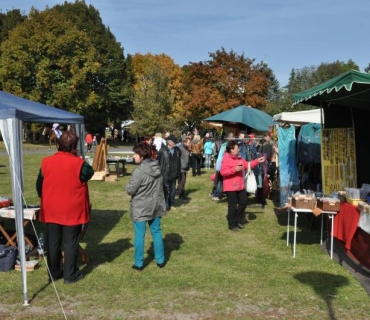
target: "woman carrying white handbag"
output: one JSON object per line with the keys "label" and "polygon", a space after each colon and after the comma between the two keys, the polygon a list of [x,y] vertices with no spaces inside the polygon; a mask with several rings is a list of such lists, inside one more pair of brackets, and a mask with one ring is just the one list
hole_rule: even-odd
{"label": "woman carrying white handbag", "polygon": [[239,156],[239,148],[237,142],[234,140],[230,140],[227,144],[225,153],[223,157],[220,172],[223,177],[223,191],[226,193],[228,202],[228,212],[227,216],[228,222],[228,226],[231,231],[239,231],[239,229],[244,229],[244,213],[247,203],[247,193],[244,178],[244,173],[248,166],[253,169],[255,167],[260,163],[264,162],[266,158],[261,157],[248,162]]}

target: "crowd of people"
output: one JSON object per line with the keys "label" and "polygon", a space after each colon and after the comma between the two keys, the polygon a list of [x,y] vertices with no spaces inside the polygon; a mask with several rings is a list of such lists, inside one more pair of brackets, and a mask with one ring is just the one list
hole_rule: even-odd
{"label": "crowd of people", "polygon": [[[159,268],[163,268],[165,264],[164,250],[161,227],[161,219],[169,210],[176,210],[175,201],[176,195],[180,200],[189,200],[186,190],[187,175],[190,174],[194,177],[201,175],[203,164],[206,170],[215,169],[212,193],[212,199],[218,201],[226,194],[228,207],[227,212],[227,227],[234,232],[245,228],[248,196],[245,184],[245,174],[249,165],[255,171],[259,186],[265,196],[264,183],[268,170],[276,166],[277,147],[270,143],[270,134],[266,133],[261,141],[241,130],[237,139],[232,132],[223,140],[215,140],[209,132],[202,139],[197,129],[191,134],[182,136],[180,142],[173,133],[166,132],[163,138],[161,133],[146,137],[133,147],[134,159],[136,166],[126,187],[126,193],[131,196],[131,205],[130,214],[134,229],[134,260],[133,269],[140,271],[144,268],[144,252],[146,225],[148,224],[153,240],[155,260]],[[47,224],[47,234],[48,240],[47,255],[50,282],[64,277],[64,283],[68,284],[81,280],[84,276],[79,272],[77,264],[79,235],[90,219],[90,202],[87,182],[94,174],[92,167],[80,157],[77,147],[79,137],[73,132],[65,131],[60,138],[58,151],[53,155],[43,159],[36,185],[37,191],[41,199],[40,220]],[[85,138],[88,145],[87,150],[91,150],[93,138],[89,132]],[[61,254],[64,247],[64,260]],[[66,209],[67,202],[70,207]],[[266,202],[262,202],[263,208]]]}

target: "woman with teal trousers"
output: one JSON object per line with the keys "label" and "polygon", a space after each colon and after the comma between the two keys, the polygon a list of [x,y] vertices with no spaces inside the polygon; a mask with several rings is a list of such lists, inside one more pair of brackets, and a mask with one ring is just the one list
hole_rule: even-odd
{"label": "woman with teal trousers", "polygon": [[150,148],[144,141],[135,145],[133,149],[134,155],[134,162],[138,165],[132,173],[131,177],[126,187],[127,194],[131,196],[130,216],[133,223],[135,233],[134,240],[134,262],[133,269],[139,271],[143,270],[144,266],[144,254],[146,225],[148,224],[153,239],[154,247],[154,255],[158,267],[163,268],[165,264],[164,248],[161,227],[161,217],[165,215],[166,211],[166,206],[163,187],[163,180],[158,162],[150,158]]}

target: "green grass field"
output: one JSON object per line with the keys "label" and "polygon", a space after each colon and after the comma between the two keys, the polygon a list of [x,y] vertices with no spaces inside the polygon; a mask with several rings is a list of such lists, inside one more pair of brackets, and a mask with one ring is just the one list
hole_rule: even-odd
{"label": "green grass field", "polygon": [[[29,306],[24,308],[20,271],[0,273],[1,290],[0,313],[2,319],[203,319],[370,319],[370,298],[359,282],[325,252],[320,249],[320,223],[314,223],[315,228],[310,229],[310,219],[300,214],[298,221],[297,244],[297,256],[293,259],[291,246],[286,247],[287,212],[278,210],[270,200],[263,211],[259,205],[253,204],[247,210],[250,223],[241,232],[229,232],[225,218],[227,207],[226,201],[215,202],[209,197],[212,169],[197,177],[188,176],[187,188],[190,201],[177,201],[177,210],[168,212],[162,221],[163,233],[167,264],[164,269],[158,269],[154,260],[150,234],[146,238],[146,267],[142,272],[132,271],[133,255],[133,228],[129,216],[129,198],[125,193],[125,186],[135,165],[127,165],[128,173],[116,181],[90,181],[89,185],[93,208],[91,220],[83,245],[91,261],[90,265],[81,267],[86,279],[71,285],[66,285],[60,280],[53,285],[48,283],[45,261],[40,259],[40,268],[27,274]],[[30,205],[39,204],[35,189],[35,182],[41,160],[45,154],[24,154],[24,169],[25,201]],[[0,156],[0,196],[11,195],[8,156]],[[37,233],[44,231],[44,225],[36,221],[34,225]]]}

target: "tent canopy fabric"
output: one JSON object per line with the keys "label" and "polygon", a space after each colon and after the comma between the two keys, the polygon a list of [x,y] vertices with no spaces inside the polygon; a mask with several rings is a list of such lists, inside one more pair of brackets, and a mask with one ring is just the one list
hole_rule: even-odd
{"label": "tent canopy fabric", "polygon": [[315,106],[321,106],[322,102],[333,105],[335,104],[347,107],[360,108],[367,108],[370,100],[370,74],[360,72],[355,70],[351,70],[344,73],[317,86],[294,95],[294,101],[293,106],[299,103],[309,104]]}
{"label": "tent canopy fabric", "polygon": [[31,122],[50,123],[55,122],[80,124],[84,124],[84,117],[70,112],[52,107],[36,102],[25,99],[2,91],[0,91],[0,119],[4,119],[15,118],[23,121],[24,122]]}
{"label": "tent canopy fabric", "polygon": [[273,116],[273,121],[275,122],[284,123],[286,122],[293,125],[303,125],[309,123],[321,123],[322,119],[321,114],[321,109],[319,108],[320,109],[315,109],[302,111],[290,112],[284,112],[277,114]]}
{"label": "tent canopy fabric", "polygon": [[128,128],[135,122],[132,120],[126,120],[121,122],[121,127],[122,129],[127,128]]}
{"label": "tent canopy fabric", "polygon": [[360,72],[352,70],[340,75],[315,87],[294,95],[295,99],[293,106],[300,103],[319,106],[323,108],[325,120],[324,129],[335,128],[355,128],[355,134],[357,178],[357,183],[359,188],[363,183],[370,183],[370,173],[368,161],[370,154],[369,148],[364,147],[368,145],[369,129],[368,119],[370,118],[370,74]]}
{"label": "tent canopy fabric", "polygon": [[208,122],[229,123],[240,123],[250,127],[259,131],[269,131],[269,126],[273,126],[273,120],[271,116],[264,112],[258,109],[248,106],[241,105],[237,107],[220,113],[203,120]]}
{"label": "tent canopy fabric", "polygon": [[[26,262],[23,219],[24,215],[23,208],[26,203],[24,203],[23,184],[23,149],[22,126],[23,122],[54,122],[74,124],[75,130],[81,138],[82,134],[82,128],[84,121],[84,117],[59,109],[28,100],[2,91],[0,91],[0,131],[3,138],[6,149],[9,155],[9,159],[13,199],[15,214],[15,223],[16,227],[18,248],[21,267],[22,282],[24,305],[28,305]],[[83,154],[83,147],[80,139],[78,144],[82,156]]]}

